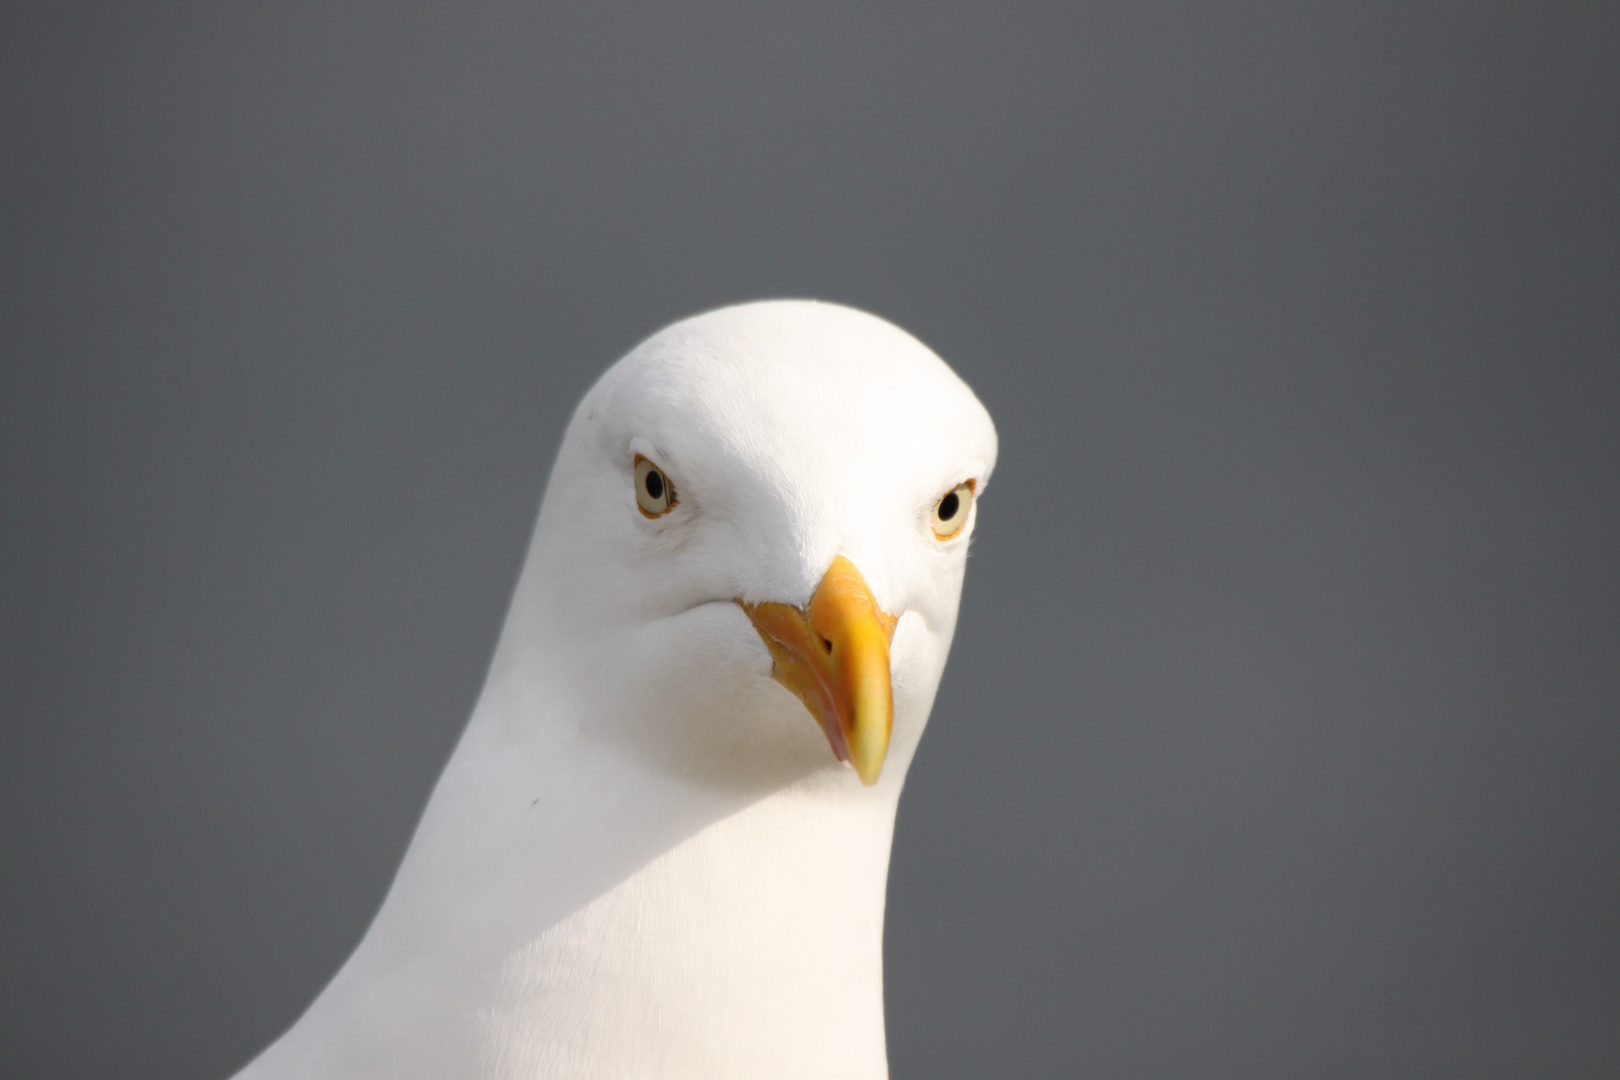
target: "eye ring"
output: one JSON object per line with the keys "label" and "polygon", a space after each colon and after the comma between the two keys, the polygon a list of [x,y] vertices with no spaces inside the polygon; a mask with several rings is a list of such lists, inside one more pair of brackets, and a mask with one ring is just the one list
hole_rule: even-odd
{"label": "eye ring", "polygon": [[645,517],[651,519],[663,516],[678,504],[675,489],[664,470],[639,453],[634,456],[634,487],[638,508]]}
{"label": "eye ring", "polygon": [[967,523],[973,503],[975,491],[975,481],[970,479],[954,487],[935,502],[931,510],[930,522],[933,533],[938,540],[945,541],[952,539],[961,533]]}

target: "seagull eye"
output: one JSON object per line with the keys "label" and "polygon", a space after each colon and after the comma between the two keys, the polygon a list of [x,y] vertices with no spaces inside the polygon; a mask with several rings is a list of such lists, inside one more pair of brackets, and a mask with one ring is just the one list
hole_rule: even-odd
{"label": "seagull eye", "polygon": [[662,516],[678,503],[673,486],[664,472],[655,464],[638,453],[634,458],[635,474],[635,490],[638,506],[644,516],[651,518]]}
{"label": "seagull eye", "polygon": [[961,532],[967,521],[974,496],[974,482],[970,480],[956,486],[934,504],[931,515],[931,526],[935,536],[941,540],[951,539]]}

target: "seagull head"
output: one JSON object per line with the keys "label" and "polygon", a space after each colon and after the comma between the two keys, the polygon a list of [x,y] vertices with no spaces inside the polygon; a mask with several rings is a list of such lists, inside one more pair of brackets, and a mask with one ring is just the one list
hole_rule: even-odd
{"label": "seagull head", "polygon": [[641,344],[606,372],[577,408],[559,454],[496,667],[544,664],[550,686],[568,684],[590,700],[580,738],[607,740],[707,780],[772,782],[819,772],[835,784],[899,782],[932,704],[955,626],[966,555],[998,448],[992,420],[967,385],[921,342],[879,318],[835,304],[771,300],[725,308],[675,323]]}

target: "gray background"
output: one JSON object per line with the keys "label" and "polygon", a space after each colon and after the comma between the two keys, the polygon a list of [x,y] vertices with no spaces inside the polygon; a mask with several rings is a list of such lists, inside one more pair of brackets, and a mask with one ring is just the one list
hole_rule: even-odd
{"label": "gray background", "polygon": [[899,818],[888,935],[891,1052],[896,1077],[1614,1077],[1620,1070],[1620,14],[1615,4],[978,4],[974,5],[6,4],[0,19],[0,494],[0,932],[0,1073],[8,1077],[220,1078],[290,1023],[363,933],[479,687],[566,414],[600,369],[662,323],[728,301],[778,295],[836,298],[883,314],[931,343],[975,386],[1001,426],[1002,465],[986,502],[953,662]]}

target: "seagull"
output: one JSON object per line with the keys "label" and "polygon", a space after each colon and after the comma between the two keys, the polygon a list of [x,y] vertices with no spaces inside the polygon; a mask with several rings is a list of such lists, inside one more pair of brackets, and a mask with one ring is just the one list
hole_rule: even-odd
{"label": "seagull", "polygon": [[730,306],[669,325],[612,365],[582,400],[568,425],[485,684],[379,912],[356,951],[294,1026],[236,1075],[239,1080],[507,1080],[543,1078],[886,1078],[882,970],[886,878],[898,798],[937,691],[955,627],[969,541],[998,450],[993,422],[970,388],[921,342],[881,318],[832,303],[781,299]]}

